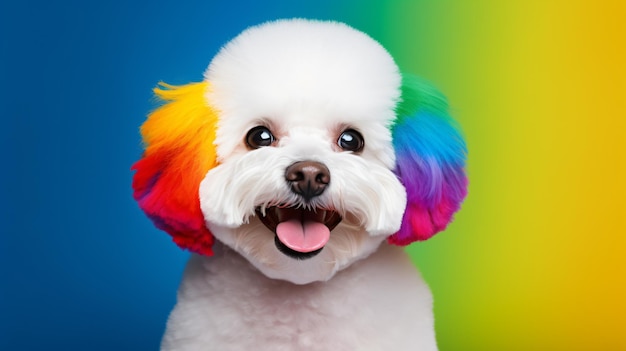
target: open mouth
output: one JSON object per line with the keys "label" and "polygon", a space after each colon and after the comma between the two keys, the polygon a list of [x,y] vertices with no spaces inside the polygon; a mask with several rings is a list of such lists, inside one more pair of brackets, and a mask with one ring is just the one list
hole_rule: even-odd
{"label": "open mouth", "polygon": [[275,233],[275,243],[278,249],[287,256],[298,259],[305,259],[310,258],[318,254],[324,247],[327,243],[330,237],[330,232],[341,222],[342,218],[338,213],[331,210],[319,209],[314,209],[310,210],[299,208],[292,208],[270,207],[265,209],[265,214],[262,213],[260,209],[256,210],[257,215],[265,226],[270,230]]}

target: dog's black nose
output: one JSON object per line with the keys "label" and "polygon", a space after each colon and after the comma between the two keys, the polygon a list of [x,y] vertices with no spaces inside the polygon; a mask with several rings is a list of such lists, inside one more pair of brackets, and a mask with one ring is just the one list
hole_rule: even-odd
{"label": "dog's black nose", "polygon": [[285,178],[290,185],[293,192],[298,194],[308,200],[323,193],[330,181],[330,172],[324,164],[313,161],[300,161],[291,165],[286,169]]}

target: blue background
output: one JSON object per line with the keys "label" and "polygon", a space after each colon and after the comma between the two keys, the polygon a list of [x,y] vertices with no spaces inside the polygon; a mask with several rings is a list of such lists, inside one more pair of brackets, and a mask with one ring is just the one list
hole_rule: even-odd
{"label": "blue background", "polygon": [[158,347],[168,314],[175,301],[175,293],[188,254],[178,249],[165,234],[155,229],[131,198],[131,165],[142,155],[138,128],[154,105],[151,89],[160,81],[177,84],[201,80],[203,71],[222,44],[250,25],[282,17],[301,17],[342,20],[367,31],[367,17],[353,15],[355,10],[347,1],[335,6],[329,1],[313,1],[295,4],[289,1],[258,2],[216,1],[173,2],[135,1],[83,2],[3,1],[0,7],[1,148],[4,160],[1,174],[0,299],[0,350],[154,350]]}

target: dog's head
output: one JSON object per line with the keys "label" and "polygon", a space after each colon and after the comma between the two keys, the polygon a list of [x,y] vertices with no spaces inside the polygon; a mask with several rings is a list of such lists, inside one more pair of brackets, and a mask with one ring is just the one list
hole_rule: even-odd
{"label": "dog's head", "polygon": [[155,225],[171,234],[178,245],[200,254],[210,255],[214,237],[236,250],[267,276],[300,284],[329,279],[338,271],[373,252],[385,240],[392,244],[406,245],[417,240],[425,240],[446,227],[466,194],[465,161],[465,144],[449,114],[445,98],[426,83],[400,73],[392,58],[381,45],[366,35],[341,23],[300,20],[288,20],[267,23],[245,31],[221,49],[208,68],[203,82],[176,87],[166,85],[154,90],[166,103],[152,113],[141,129],[146,148],[143,158],[136,163],[133,184],[136,199]]}

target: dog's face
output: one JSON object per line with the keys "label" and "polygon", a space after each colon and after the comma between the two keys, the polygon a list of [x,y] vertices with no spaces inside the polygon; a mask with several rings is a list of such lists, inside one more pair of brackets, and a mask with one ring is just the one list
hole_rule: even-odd
{"label": "dog's face", "polygon": [[245,32],[224,48],[212,62],[205,76],[212,88],[206,97],[220,113],[216,140],[219,165],[208,172],[200,187],[200,204],[210,229],[218,239],[237,250],[268,276],[301,283],[328,279],[338,270],[374,251],[385,237],[399,230],[406,202],[406,192],[393,171],[395,160],[389,127],[395,117],[394,109],[399,97],[400,75],[393,60],[382,47],[363,34],[340,24],[287,22],[254,28]]}
{"label": "dog's face", "polygon": [[[169,232],[180,246],[202,254],[210,254],[212,235],[241,254],[267,276],[300,284],[329,279],[338,271],[373,252],[385,240],[402,245],[427,238],[445,227],[464,196],[466,183],[463,168],[465,151],[463,141],[446,114],[445,100],[431,88],[418,81],[403,79],[390,55],[376,42],[364,34],[342,24],[300,20],[273,22],[249,29],[225,46],[210,64],[203,83],[158,92],[164,99],[173,101],[154,112],[142,129],[147,148],[144,158],[137,163],[134,184],[136,198],[158,227]],[[195,191],[196,199],[187,199]],[[161,126],[170,123],[175,127]]]}

